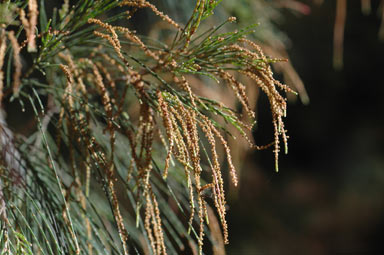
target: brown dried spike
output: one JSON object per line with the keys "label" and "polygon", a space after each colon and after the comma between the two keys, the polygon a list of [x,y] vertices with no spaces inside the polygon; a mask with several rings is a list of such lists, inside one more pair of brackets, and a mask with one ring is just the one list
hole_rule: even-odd
{"label": "brown dried spike", "polygon": [[163,134],[162,135],[161,129],[157,129],[158,136],[160,140],[160,141],[165,148],[167,148],[168,151],[168,146]]}
{"label": "brown dried spike", "polygon": [[35,28],[37,24],[38,8],[36,0],[30,0],[29,2],[28,0],[29,14],[28,12],[29,21],[26,17],[26,15],[24,9],[20,9],[20,19],[23,26],[25,30],[27,39],[25,40],[28,44],[28,52],[34,52],[36,51],[35,32]]}
{"label": "brown dried spike", "polygon": [[204,233],[204,201],[201,194],[199,194],[198,197],[199,212],[198,213],[200,223],[199,234],[199,238],[198,242],[199,246],[199,255],[201,255],[204,253],[202,252]]}
{"label": "brown dried spike", "polygon": [[283,125],[282,117],[284,117],[286,112],[286,103],[284,98],[277,91],[275,86],[276,82],[272,77],[272,73],[269,69],[268,71],[260,71],[256,74],[250,71],[241,72],[243,73],[255,81],[257,86],[258,86],[264,91],[268,98],[270,105],[272,113],[273,124],[274,128],[274,143],[275,165],[276,171],[278,171],[278,156],[280,151],[279,140],[280,135],[282,135],[285,145],[287,152],[287,139]]}
{"label": "brown dried spike", "polygon": [[148,193],[145,197],[146,197],[146,206],[145,213],[144,226],[147,232],[148,240],[149,238],[150,243],[153,253],[157,254],[156,252],[156,248],[155,244],[156,244],[152,231],[151,224],[151,218],[152,214],[151,213],[153,206],[152,207],[152,202]]}
{"label": "brown dried spike", "polygon": [[159,106],[159,110],[161,113],[163,121],[164,128],[165,128],[168,140],[169,145],[169,149],[167,154],[163,176],[163,178],[166,178],[168,174],[169,164],[171,157],[172,152],[174,145],[174,138],[172,120],[171,122],[170,115],[171,113],[169,112],[168,105],[164,99],[161,92],[159,91],[158,90],[157,94]]}
{"label": "brown dried spike", "polygon": [[274,145],[275,163],[275,169],[277,173],[279,169],[278,166],[278,157],[280,150],[279,142],[280,144],[279,136],[277,120],[274,117],[273,122],[274,130],[274,138],[275,142]]}
{"label": "brown dried spike", "polygon": [[260,46],[255,43],[254,42],[244,38],[240,38],[239,41],[240,42],[246,43],[252,47],[256,50],[256,52],[261,59],[266,62],[266,58]]}
{"label": "brown dried spike", "polygon": [[[213,163],[212,167],[213,181],[214,184],[216,188],[216,190],[219,196],[220,200],[218,200],[219,204],[223,202],[223,197],[224,199],[223,192],[224,192],[223,187],[223,181],[221,177],[221,170],[218,156],[216,150],[216,144],[215,139],[213,135],[211,127],[206,119],[204,117],[206,116],[200,116],[205,120],[201,123],[199,122],[200,126],[202,129],[211,147],[211,159]],[[222,207],[222,204],[219,206]]]}
{"label": "brown dried spike", "polygon": [[262,90],[267,96],[269,99],[269,93],[270,95],[269,88],[263,82],[258,75],[257,75],[251,71],[247,70],[248,71],[238,71],[241,73],[252,79],[256,84],[258,87],[262,89]]}
{"label": "brown dried spike", "polygon": [[102,102],[103,104],[108,117],[108,128],[111,129],[113,124],[112,123],[113,119],[112,108],[110,97],[108,92],[103,82],[103,79],[96,65],[92,64],[93,68],[93,72],[95,76],[95,79],[97,87],[99,90],[102,97]]}
{"label": "brown dried spike", "polygon": [[173,107],[169,109],[172,112],[171,117],[172,124],[174,127],[178,126],[176,119],[179,121],[182,130],[185,135],[186,144],[181,133],[180,129],[176,128],[173,129],[175,139],[175,143],[178,149],[178,153],[173,152],[179,162],[183,164],[185,168],[185,172],[188,180],[188,187],[190,190],[190,194],[192,199],[190,201],[192,202],[191,207],[195,208],[193,204],[194,198],[193,200],[192,182],[190,178],[189,170],[192,170],[191,164],[191,158],[187,147],[192,147],[190,136],[186,134],[188,134],[188,130],[187,125],[181,114]]}
{"label": "brown dried spike", "polygon": [[[195,154],[194,143],[192,142],[191,133],[186,120],[187,116],[185,109],[181,103],[176,108],[172,106],[171,110],[173,114],[179,122],[181,126],[186,142],[186,150],[184,155],[188,157],[187,160],[192,163],[192,168],[194,172],[199,174],[200,172],[198,168],[199,166],[199,158],[196,158]],[[185,163],[185,172],[187,177],[189,193],[190,203],[190,210],[191,212],[189,220],[189,225],[188,232],[190,232],[194,216],[195,205],[194,202],[194,192],[192,182],[191,173]],[[184,143],[182,138],[178,139]],[[174,129],[177,130],[179,129]]]}
{"label": "brown dried spike", "polygon": [[233,76],[226,71],[219,69],[219,73],[220,77],[227,81],[229,83],[236,94],[237,97],[243,106],[245,110],[250,117],[251,118],[255,118],[255,114],[253,110],[251,109],[248,101],[248,97],[246,96],[245,87],[242,83],[238,82]]}
{"label": "brown dried spike", "polygon": [[285,92],[287,93],[291,93],[297,95],[298,93],[286,85],[276,80],[275,79],[275,84],[279,87]]}
{"label": "brown dried spike", "polygon": [[19,90],[20,83],[21,83],[20,79],[22,67],[21,59],[20,54],[20,48],[16,37],[15,36],[13,31],[9,31],[8,34],[9,39],[11,42],[11,43],[13,50],[13,57],[15,70],[13,74],[13,92],[14,94],[18,94]]}
{"label": "brown dried spike", "polygon": [[[199,162],[200,162],[199,149],[199,137],[198,133],[197,126],[196,112],[193,110],[183,108],[185,109],[184,113],[187,121],[187,126],[188,130],[190,133],[191,141],[193,146],[195,162],[195,166],[197,166],[197,167],[196,171],[200,173],[201,170]],[[181,104],[181,102],[178,103]]]}
{"label": "brown dried spike", "polygon": [[93,23],[98,25],[110,31],[112,35],[111,37],[110,35],[101,33],[102,32],[94,31],[94,33],[95,35],[104,39],[108,40],[121,60],[128,66],[129,66],[128,62],[125,59],[121,52],[121,45],[115,30],[114,30],[113,26],[109,25],[108,23],[104,23],[98,19],[90,18],[89,20],[88,18],[88,23]]}
{"label": "brown dried spike", "polygon": [[72,74],[69,69],[68,66],[60,64],[60,67],[66,76],[67,78],[67,85],[65,90],[64,99],[68,99],[68,103],[71,111],[73,110],[74,104],[72,96],[73,92],[73,78]]}
{"label": "brown dried spike", "polygon": [[35,36],[35,28],[37,25],[38,9],[38,5],[36,0],[29,0],[28,3],[29,11],[28,15],[29,19],[29,31],[27,31],[28,41],[28,52],[33,52],[37,51],[36,47]]}
{"label": "brown dried spike", "polygon": [[203,192],[205,190],[210,188],[214,188],[214,184],[213,183],[209,183],[201,187],[201,190],[200,188],[199,193]]}
{"label": "brown dried spike", "polygon": [[173,20],[167,15],[157,9],[155,5],[148,3],[150,2],[145,2],[146,7],[148,7],[158,16],[168,23],[176,28],[180,31],[183,29]]}
{"label": "brown dried spike", "polygon": [[191,175],[190,170],[189,172],[187,168],[185,168],[185,172],[187,179],[187,184],[189,192],[189,197],[190,211],[190,215],[188,223],[188,232],[189,234],[192,227],[194,217],[195,213],[194,193],[194,189],[193,188]]}
{"label": "brown dried spike", "polygon": [[91,178],[91,168],[89,163],[90,159],[89,153],[87,150],[87,154],[85,162],[84,161],[86,171],[86,175],[85,190],[85,196],[88,197],[89,197],[90,184]]}
{"label": "brown dried spike", "polygon": [[[26,17],[26,13],[25,13],[24,9],[20,9],[20,19],[23,26],[26,31],[26,33],[29,33],[29,22]],[[28,39],[28,34],[27,36],[27,41]]]}
{"label": "brown dried spike", "polygon": [[108,41],[109,41],[112,46],[117,54],[118,54],[119,58],[120,58],[125,61],[125,59],[122,54],[121,51],[121,49],[120,44],[117,44],[113,37],[109,36],[111,35],[104,34],[100,32],[96,31],[94,31],[94,34],[97,36],[107,40]]}
{"label": "brown dried spike", "polygon": [[235,167],[234,166],[232,160],[230,149],[227,143],[227,142],[218,130],[209,122],[209,124],[211,127],[212,132],[218,137],[225,150],[227,156],[227,160],[231,177],[234,186],[237,186],[238,184],[238,179]]}
{"label": "brown dried spike", "polygon": [[[121,77],[126,80],[127,84],[135,77],[134,79],[134,83],[137,84],[141,78],[139,74],[133,70],[127,65],[126,66],[128,73],[127,75],[126,72],[125,68],[114,59],[104,53],[99,51],[98,54],[108,63],[114,68],[120,72],[120,77]],[[117,109],[118,109],[115,113],[115,118],[119,116],[123,110],[123,106],[126,98],[126,94],[128,93],[129,86],[125,86],[124,90],[120,98],[121,98],[119,103],[118,104]],[[114,95],[115,101],[117,98],[117,91],[118,90],[114,89],[115,97]]]}
{"label": "brown dried spike", "polygon": [[[105,155],[100,159],[96,156],[96,158],[101,166],[104,166],[107,177],[109,191],[112,198],[113,213],[116,221],[119,234],[124,250],[124,254],[128,254],[128,248],[126,243],[127,237],[127,231],[124,225],[123,219],[121,215],[117,196],[115,190],[114,183],[115,179],[114,175],[113,154],[114,154],[112,150],[111,157],[111,161],[108,163],[104,163],[106,162]],[[110,99],[102,80],[102,77],[95,64],[94,64],[88,59],[82,59],[81,61],[85,62],[90,65],[93,69],[93,73],[95,77],[96,86],[99,90],[102,97],[102,102],[108,117],[108,122],[109,130],[111,134],[111,147],[113,151],[113,146],[115,137],[115,133],[112,127],[112,118],[113,120],[112,112],[112,108]],[[96,142],[93,138],[93,141],[88,141],[88,148],[93,151],[91,152],[95,155],[97,155],[95,151],[93,147]],[[81,130],[83,131],[83,127]]]}
{"label": "brown dried spike", "polygon": [[155,247],[154,254],[159,255],[161,254],[161,247],[159,229],[159,227],[161,231],[161,225],[160,227],[157,221],[154,206],[153,201],[151,201],[152,204],[150,213],[152,225],[152,229],[154,234],[155,240]]}
{"label": "brown dried spike", "polygon": [[153,202],[155,215],[155,219],[157,223],[157,227],[156,231],[158,238],[158,242],[157,240],[159,254],[163,254],[165,255],[167,254],[165,245],[164,240],[164,235],[163,233],[161,220],[159,207],[155,196],[151,189],[150,188],[151,193],[151,197]]}
{"label": "brown dried spike", "polygon": [[286,108],[286,102],[285,98],[282,97],[276,89],[275,85],[275,81],[270,73],[262,72],[260,72],[259,75],[261,80],[267,87],[269,91],[268,97],[269,97],[270,104],[272,108],[274,113],[278,116],[285,116]]}
{"label": "brown dried spike", "polygon": [[173,78],[176,83],[179,84],[182,89],[187,92],[191,101],[192,106],[196,107],[195,98],[196,97],[193,93],[191,88],[188,82],[183,74],[180,78],[182,80],[180,81],[179,79],[175,74]]}
{"label": "brown dried spike", "polygon": [[[190,158],[188,152],[187,146],[185,142],[184,141],[183,137],[179,128],[175,128],[174,131],[175,137],[175,143],[177,147],[178,152],[173,155],[177,156],[178,160],[185,166],[190,162]],[[171,117],[172,125],[175,127],[179,126],[178,125],[176,119],[181,123],[181,127],[184,133],[186,129],[185,122],[183,125],[182,119],[180,115],[174,108],[170,108],[170,109],[172,113]]]}
{"label": "brown dried spike", "polygon": [[236,52],[238,52],[238,54],[242,55],[249,58],[253,60],[256,60],[260,58],[261,57],[260,54],[253,52],[246,48],[244,48],[236,44],[234,44],[227,47],[225,48]]}
{"label": "brown dried spike", "polygon": [[93,23],[98,25],[110,31],[112,35],[112,37],[111,37],[113,40],[115,45],[118,46],[119,50],[121,47],[119,39],[118,41],[118,36],[115,31],[113,27],[107,23],[103,23],[103,22],[97,19],[91,18],[89,20],[88,18],[88,23]]}
{"label": "brown dried spike", "polygon": [[[135,143],[139,142],[141,146],[139,154],[134,156],[137,165],[139,169],[139,183],[143,190],[144,195],[146,198],[145,223],[145,227],[149,238],[152,249],[154,254],[160,254],[161,248],[160,244],[161,236],[161,226],[156,219],[155,211],[153,201],[151,195],[151,185],[149,181],[152,168],[151,162],[152,142],[153,144],[154,126],[153,113],[151,109],[147,104],[142,104],[140,110],[139,130],[136,135],[136,141]],[[152,222],[153,229],[150,227]]]}
{"label": "brown dried spike", "polygon": [[[77,85],[78,85],[76,89],[78,89],[82,92],[85,97],[86,100],[84,101],[88,102],[87,92],[82,76],[83,76],[82,71],[81,69],[77,68],[77,66],[74,62],[70,52],[68,51],[64,52],[66,53],[60,52],[58,55],[59,57],[63,59],[68,63],[69,71],[69,72],[74,74],[74,79],[75,77],[77,81]],[[89,114],[89,107],[87,103],[84,104],[86,105],[84,105],[86,113]]]}
{"label": "brown dried spike", "polygon": [[[155,130],[155,123],[153,115],[153,111],[148,104],[143,103],[140,108],[140,117],[138,126],[138,130],[136,133],[135,141],[130,143],[140,144],[140,150],[138,154],[134,155],[136,163],[138,167],[139,180],[138,181],[142,188],[146,189],[150,186],[149,180],[152,169],[152,148]],[[134,151],[131,152],[134,154]],[[132,149],[134,150],[134,146]]]}
{"label": "brown dried spike", "polygon": [[108,86],[112,89],[113,95],[113,96],[111,99],[111,103],[114,104],[118,96],[118,91],[117,93],[115,81],[112,77],[110,73],[104,66],[102,62],[95,62],[96,65],[103,74],[107,82]]}
{"label": "brown dried spike", "polygon": [[[273,63],[273,66],[277,72],[283,74],[283,78],[289,87],[295,88],[298,92],[292,91],[285,91],[290,92],[296,95],[298,94],[303,104],[308,104],[310,100],[306,90],[303,82],[298,74],[295,70],[290,61],[283,62],[277,62]],[[263,45],[263,50],[266,51],[270,55],[278,56],[280,58],[286,58],[288,61],[288,54],[285,49],[281,48],[282,49],[275,49],[267,45]]]}
{"label": "brown dried spike", "polygon": [[194,111],[188,111],[178,99],[176,108],[179,115],[175,115],[176,117],[180,117],[180,122],[183,130],[184,136],[187,142],[187,147],[191,161],[192,161],[193,170],[196,172],[201,172],[200,165],[199,147],[198,142],[199,140],[197,131],[195,115],[196,115]]}
{"label": "brown dried spike", "polygon": [[285,130],[284,123],[282,120],[281,116],[279,119],[281,130],[281,135],[283,139],[284,146],[285,152],[285,154],[288,154],[288,136],[286,134],[287,130]]}
{"label": "brown dried spike", "polygon": [[150,3],[146,1],[143,0],[139,1],[125,0],[120,3],[121,6],[127,6],[139,8],[149,8],[158,16],[163,20],[176,28],[180,31],[182,30],[182,29],[179,24],[178,24],[167,15],[157,9],[157,7]]}
{"label": "brown dried spike", "polygon": [[213,188],[215,205],[219,214],[221,222],[223,227],[224,233],[224,238],[227,243],[228,237],[227,224],[225,218],[226,211],[225,207],[226,203],[225,198],[223,181],[221,173],[220,165],[218,161],[218,156],[216,150],[216,143],[212,131],[208,118],[205,115],[200,116],[203,120],[200,124],[201,127],[208,140],[208,142],[211,146],[211,155],[213,163],[212,171],[213,183],[215,187]]}
{"label": "brown dried spike", "polygon": [[123,32],[125,37],[135,43],[139,45],[139,46],[144,52],[147,56],[151,57],[155,60],[161,65],[163,65],[164,64],[163,60],[160,59],[159,55],[152,51],[148,49],[148,47],[143,43],[139,37],[134,34],[134,32],[130,31],[128,28],[119,26],[114,26],[113,28],[116,30]]}

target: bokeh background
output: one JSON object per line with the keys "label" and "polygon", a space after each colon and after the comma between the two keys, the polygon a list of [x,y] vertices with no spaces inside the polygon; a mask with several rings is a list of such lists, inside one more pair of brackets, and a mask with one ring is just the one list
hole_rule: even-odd
{"label": "bokeh background", "polygon": [[[253,152],[248,155],[242,171],[242,178],[237,200],[231,200],[229,214],[231,241],[228,247],[228,254],[312,254],[384,254],[384,115],[384,82],[383,78],[384,66],[384,42],[379,40],[378,33],[381,22],[379,1],[372,1],[372,10],[370,14],[363,14],[360,1],[347,1],[347,12],[344,42],[344,69],[337,71],[332,67],[333,49],[333,31],[336,12],[336,1],[325,1],[320,5],[316,5],[311,1],[301,1],[308,4],[311,12],[306,15],[297,15],[289,11],[284,12],[277,25],[281,31],[285,32],[290,41],[288,48],[290,60],[305,84],[310,100],[309,105],[303,105],[298,101],[290,103],[286,123],[290,138],[289,145],[289,155],[280,157],[280,173],[274,171],[273,155],[269,151]],[[266,143],[271,135],[270,125],[260,123],[269,123],[270,119],[266,97],[260,96],[258,104],[258,128],[255,133],[256,142]]]}

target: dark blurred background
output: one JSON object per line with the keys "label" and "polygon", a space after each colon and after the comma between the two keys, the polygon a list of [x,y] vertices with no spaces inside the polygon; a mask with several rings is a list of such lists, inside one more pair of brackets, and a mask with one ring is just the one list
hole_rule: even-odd
{"label": "dark blurred background", "polygon": [[[287,34],[291,41],[291,45],[288,50],[290,60],[303,80],[310,98],[310,104],[304,105],[298,101],[289,104],[286,125],[290,137],[289,144],[289,154],[280,156],[280,173],[274,172],[274,160],[271,151],[257,151],[249,155],[242,171],[241,185],[239,191],[239,199],[231,201],[228,216],[230,235],[230,243],[227,248],[230,255],[243,254],[311,254],[384,254],[384,115],[384,83],[383,79],[384,65],[384,42],[379,40],[378,33],[381,20],[379,12],[379,1],[373,0],[372,11],[369,15],[362,14],[360,1],[347,1],[347,13],[344,42],[344,69],[337,71],[332,66],[333,48],[333,29],[335,17],[336,1],[326,1],[321,5],[314,5],[311,1],[307,1],[311,8],[311,14],[297,16],[288,11],[278,27]],[[267,99],[261,96],[258,107],[258,123],[270,123]],[[267,143],[272,134],[271,127],[267,125],[259,125],[255,137],[259,144]]]}

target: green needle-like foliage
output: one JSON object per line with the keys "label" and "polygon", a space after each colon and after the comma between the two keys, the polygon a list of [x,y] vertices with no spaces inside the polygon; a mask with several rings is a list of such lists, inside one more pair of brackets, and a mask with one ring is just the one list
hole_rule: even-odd
{"label": "green needle-like foliage", "polygon": [[[198,0],[189,20],[185,25],[179,24],[145,0],[78,0],[72,7],[67,0],[58,8],[47,9],[48,1],[40,0],[3,1],[0,7],[0,99],[2,107],[0,117],[0,146],[1,150],[0,183],[0,254],[158,254],[203,253],[204,236],[214,245],[228,243],[230,232],[227,228],[224,183],[219,148],[223,149],[233,185],[237,185],[238,179],[227,140],[230,136],[247,141],[251,148],[261,149],[273,146],[277,165],[281,138],[286,147],[287,141],[283,120],[286,113],[286,101],[281,92],[294,92],[273,78],[270,64],[280,60],[267,57],[258,45],[246,38],[258,27],[251,26],[232,32],[220,31],[229,22],[237,22],[233,16],[218,26],[205,30],[199,29],[221,1]],[[256,118],[242,80],[245,76],[268,96],[275,134],[269,146],[255,146],[249,135]],[[131,29],[129,21],[139,9],[148,9],[167,24],[168,39],[161,42],[137,34]],[[226,97],[237,97],[243,115],[203,92],[204,87],[213,87],[213,92],[227,86],[233,92]],[[5,121],[4,111],[21,116],[23,111],[32,113],[33,119],[25,119],[26,132],[14,133]],[[8,109],[7,105],[20,105],[21,111]],[[212,193],[212,199],[208,198],[207,193]]]}

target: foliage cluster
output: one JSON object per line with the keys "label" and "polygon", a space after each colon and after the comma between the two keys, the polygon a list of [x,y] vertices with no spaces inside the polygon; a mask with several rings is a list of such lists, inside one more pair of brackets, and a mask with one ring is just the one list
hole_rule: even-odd
{"label": "foliage cluster", "polygon": [[[58,8],[46,8],[44,0],[16,0],[3,2],[0,7],[0,100],[4,111],[18,115],[31,111],[34,118],[24,120],[27,131],[14,134],[5,121],[5,113],[1,113],[0,217],[1,221],[0,246],[3,254],[179,254],[188,250],[195,254],[203,254],[204,235],[218,248],[228,241],[223,173],[219,150],[223,151],[233,184],[237,185],[238,180],[227,139],[245,139],[251,148],[262,149],[272,146],[277,165],[281,139],[287,151],[287,137],[283,119],[286,114],[286,99],[282,93],[293,91],[285,85],[274,79],[270,64],[282,60],[267,57],[258,45],[246,38],[257,28],[253,25],[234,32],[220,32],[221,27],[237,20],[232,16],[216,27],[201,32],[200,26],[213,12],[220,0],[198,0],[186,25],[180,25],[149,2],[142,0],[80,0],[71,6],[67,0]],[[247,96],[246,86],[240,81],[246,78],[264,92],[269,100],[275,136],[269,145],[258,146],[253,143],[250,135],[255,121],[255,114]],[[166,25],[160,28],[164,40],[137,35],[130,27],[129,20],[142,9],[149,9]],[[202,86],[214,86],[213,91],[227,85],[240,103],[234,109],[201,94]],[[237,132],[228,131],[232,125]]]}

